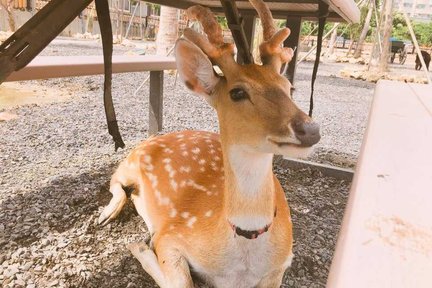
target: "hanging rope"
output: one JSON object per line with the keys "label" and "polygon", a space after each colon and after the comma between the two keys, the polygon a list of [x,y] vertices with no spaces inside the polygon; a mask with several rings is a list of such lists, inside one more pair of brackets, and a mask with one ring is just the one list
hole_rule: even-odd
{"label": "hanging rope", "polygon": [[314,105],[314,101],[313,97],[314,93],[314,86],[317,74],[319,64],[320,60],[320,56],[322,47],[322,41],[324,32],[324,28],[328,14],[328,5],[320,1],[319,6],[319,20],[317,46],[315,62],[314,64],[312,76],[311,87],[310,103],[309,112],[309,116],[312,117],[313,109]]}
{"label": "hanging rope", "polygon": [[104,61],[104,104],[109,133],[112,136],[115,143],[115,152],[119,148],[124,148],[125,146],[120,133],[113,104],[112,95],[112,60],[113,42],[112,29],[109,8],[107,0],[96,0],[96,9],[101,31],[103,49]]}

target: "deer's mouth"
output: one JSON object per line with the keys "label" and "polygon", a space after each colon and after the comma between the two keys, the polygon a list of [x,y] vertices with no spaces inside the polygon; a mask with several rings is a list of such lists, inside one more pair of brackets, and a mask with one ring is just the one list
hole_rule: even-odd
{"label": "deer's mouth", "polygon": [[266,139],[271,143],[277,146],[282,148],[283,147],[305,147],[303,146],[302,146],[300,141],[294,138],[286,139],[276,139],[269,137]]}
{"label": "deer's mouth", "polygon": [[278,154],[292,158],[306,158],[310,155],[313,150],[312,146],[303,145],[297,138],[293,137],[286,137],[282,138],[269,136],[267,140],[272,146],[273,153]]}

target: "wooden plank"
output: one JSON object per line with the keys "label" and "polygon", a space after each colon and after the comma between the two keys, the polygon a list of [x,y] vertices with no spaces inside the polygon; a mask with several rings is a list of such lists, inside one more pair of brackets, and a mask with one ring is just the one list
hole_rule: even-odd
{"label": "wooden plank", "polygon": [[348,287],[353,288],[367,287],[374,288],[404,288],[409,287],[430,288],[432,281],[432,219],[431,214],[432,192],[432,85],[413,84],[391,81],[378,81],[367,128],[364,138],[336,250],[328,280],[327,287],[336,288]]}
{"label": "wooden plank", "polygon": [[[310,0],[303,1],[301,0],[277,0],[273,1],[264,1],[271,7],[276,7],[282,4],[290,4],[290,8],[280,9],[275,9],[271,8],[274,18],[280,18],[284,19],[288,16],[309,17],[316,17],[315,11],[310,10],[306,11],[302,10],[303,4],[315,4],[321,1],[326,2],[330,7],[331,15],[328,19],[341,21],[344,20],[351,23],[353,22],[357,23],[360,19],[360,12],[353,0],[319,0],[320,1]],[[148,2],[182,9],[186,9],[191,6],[199,4],[208,7],[213,11],[217,13],[224,13],[219,0],[210,1],[208,0],[179,0],[175,1],[167,0],[152,0]],[[245,1],[238,1],[239,6],[239,10],[242,15],[255,15],[255,11],[252,9],[250,4]],[[297,14],[292,14],[291,11],[296,11]],[[292,5],[296,5],[298,6],[293,8]]]}
{"label": "wooden plank", "polygon": [[149,136],[156,134],[161,131],[162,131],[163,119],[163,71],[150,71],[150,88],[149,111],[149,128],[148,132]]}
{"label": "wooden plank", "polygon": [[275,163],[283,168],[288,169],[311,169],[319,171],[323,176],[331,177],[351,182],[353,178],[354,172],[353,170],[328,165],[314,162],[306,161],[298,159],[288,159],[278,155],[275,158]]}
{"label": "wooden plank", "polygon": [[[103,74],[104,68],[103,55],[98,56],[38,56],[25,67],[18,71],[12,73],[5,81],[16,81],[55,78],[78,76],[94,75]],[[159,71],[172,69],[176,69],[175,59],[170,57],[147,55],[137,56],[121,55],[113,56],[113,73],[139,72],[146,71]]]}

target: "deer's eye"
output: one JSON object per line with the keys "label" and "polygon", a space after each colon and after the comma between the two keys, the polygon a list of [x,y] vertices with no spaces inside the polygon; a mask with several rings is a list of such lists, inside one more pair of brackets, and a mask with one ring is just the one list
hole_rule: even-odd
{"label": "deer's eye", "polygon": [[233,101],[236,102],[244,100],[249,99],[249,94],[248,96],[247,92],[240,88],[235,88],[230,91],[230,96]]}

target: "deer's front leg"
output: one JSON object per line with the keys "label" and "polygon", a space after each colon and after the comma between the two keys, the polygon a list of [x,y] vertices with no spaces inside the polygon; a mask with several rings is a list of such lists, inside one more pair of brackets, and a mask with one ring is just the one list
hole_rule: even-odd
{"label": "deer's front leg", "polygon": [[165,278],[162,271],[160,267],[156,256],[153,250],[152,250],[143,242],[138,242],[134,243],[130,243],[127,247],[131,252],[138,260],[141,264],[143,268],[155,281],[160,287],[166,287],[166,283]]}
{"label": "deer's front leg", "polygon": [[281,286],[285,269],[279,269],[281,270],[277,270],[269,274],[262,279],[257,286],[257,288],[278,288]]}
{"label": "deer's front leg", "polygon": [[185,257],[181,254],[179,250],[175,248],[175,244],[170,241],[170,238],[165,237],[165,238],[155,240],[155,249],[158,259],[159,264],[163,272],[164,276],[166,280],[167,288],[193,288],[194,286],[189,267],[188,263]]}
{"label": "deer's front leg", "polygon": [[193,288],[194,286],[187,261],[186,260],[177,249],[158,244],[156,244],[156,254],[143,242],[138,243],[129,244],[128,248],[139,261],[144,269],[155,281],[161,288]]}

